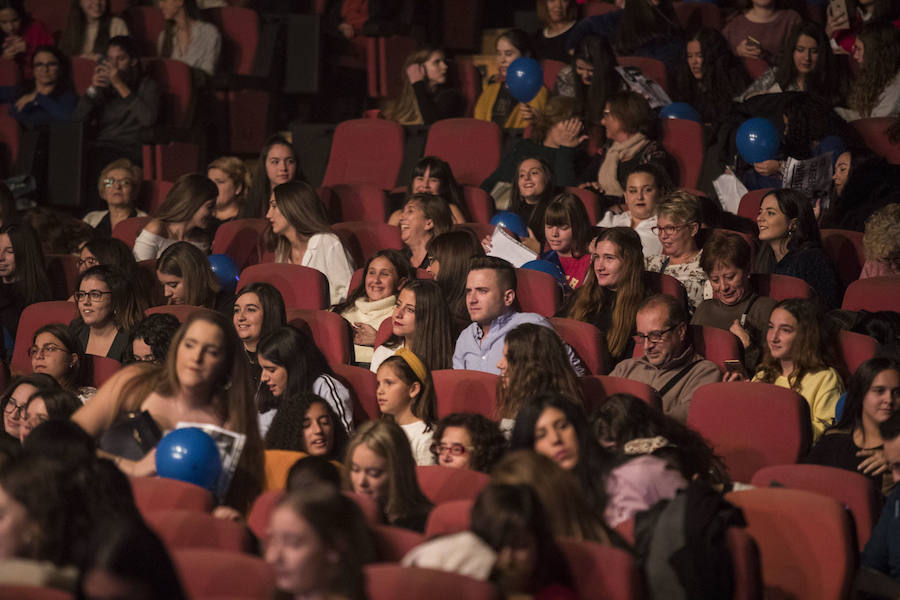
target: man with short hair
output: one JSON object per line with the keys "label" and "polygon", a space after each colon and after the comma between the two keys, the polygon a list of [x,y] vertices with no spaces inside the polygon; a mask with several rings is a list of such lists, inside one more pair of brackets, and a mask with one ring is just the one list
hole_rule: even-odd
{"label": "man with short hair", "polygon": [[[900,486],[895,485],[886,501],[877,524],[861,555],[860,585],[865,591],[885,593],[890,597],[900,597]],[[884,457],[892,472],[894,482],[900,482],[900,413],[896,412],[889,418],[880,424],[879,428],[883,442]]]}
{"label": "man with short hair", "polygon": [[623,360],[612,371],[611,376],[627,378],[648,384],[660,393],[664,414],[686,423],[691,398],[695,390],[706,383],[720,382],[722,375],[716,364],[696,353],[688,336],[687,315],[683,306],[678,300],[670,296],[659,294],[645,299],[639,307],[636,318],[636,343],[643,345],[645,353],[640,358]]}
{"label": "man with short hair", "polygon": [[[472,260],[466,282],[466,304],[472,323],[462,331],[457,341],[453,358],[453,368],[480,371],[499,374],[498,363],[503,356],[503,350],[506,334],[520,324],[532,323],[553,329],[551,323],[540,314],[520,312],[516,298],[517,283],[515,269],[505,260],[494,257],[481,257]],[[575,372],[580,375],[584,374],[584,367],[570,347],[566,346]]]}

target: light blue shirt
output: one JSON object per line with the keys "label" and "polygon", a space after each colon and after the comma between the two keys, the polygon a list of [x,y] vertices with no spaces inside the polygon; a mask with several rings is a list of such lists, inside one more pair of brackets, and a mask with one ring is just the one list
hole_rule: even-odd
{"label": "light blue shirt", "polygon": [[[464,329],[457,341],[453,357],[453,368],[500,374],[497,364],[502,357],[505,338],[508,332],[522,324],[531,323],[552,329],[552,324],[544,317],[536,313],[530,313],[509,311],[496,319],[489,325],[487,336],[479,324],[474,322]],[[582,376],[585,372],[584,367],[571,348],[564,342],[571,363],[577,375]]]}

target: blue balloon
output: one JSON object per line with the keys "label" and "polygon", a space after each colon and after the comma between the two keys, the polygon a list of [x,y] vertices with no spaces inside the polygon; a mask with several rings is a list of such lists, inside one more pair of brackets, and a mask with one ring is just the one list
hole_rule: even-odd
{"label": "blue balloon", "polygon": [[702,122],[701,117],[698,111],[688,103],[680,102],[675,102],[662,108],[659,114],[660,118],[677,119],[691,120],[699,123]]}
{"label": "blue balloon", "polygon": [[161,439],[156,448],[156,464],[157,472],[160,476],[192,483],[213,491],[222,469],[221,460],[217,446],[213,439],[201,429],[191,427],[175,429]]}
{"label": "blue balloon", "polygon": [[741,124],[736,135],[736,143],[738,151],[745,161],[752,164],[772,159],[775,155],[781,143],[781,135],[774,125],[767,119],[758,117],[749,119]]}
{"label": "blue balloon", "polygon": [[542,272],[552,276],[563,286],[567,285],[565,275],[560,266],[550,261],[541,259],[538,259],[527,262],[520,267],[523,269],[528,269]]}
{"label": "blue balloon", "polygon": [[211,268],[222,288],[234,294],[239,278],[239,271],[233,260],[228,255],[222,254],[214,254],[207,257]]}
{"label": "blue balloon", "polygon": [[527,226],[518,214],[508,211],[501,211],[494,215],[490,222],[491,225],[504,227],[521,238],[530,237]]}
{"label": "blue balloon", "polygon": [[535,98],[543,85],[543,71],[541,65],[532,58],[524,57],[519,57],[512,62],[507,69],[506,78],[506,83],[513,97],[521,102],[526,103]]}

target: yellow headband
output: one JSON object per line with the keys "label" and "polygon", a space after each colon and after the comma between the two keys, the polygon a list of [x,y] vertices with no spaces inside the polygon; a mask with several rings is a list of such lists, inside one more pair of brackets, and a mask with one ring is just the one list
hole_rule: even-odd
{"label": "yellow headband", "polygon": [[424,364],[415,353],[408,349],[401,347],[395,351],[394,356],[398,356],[403,359],[416,375],[420,382],[425,383],[427,375],[427,371]]}

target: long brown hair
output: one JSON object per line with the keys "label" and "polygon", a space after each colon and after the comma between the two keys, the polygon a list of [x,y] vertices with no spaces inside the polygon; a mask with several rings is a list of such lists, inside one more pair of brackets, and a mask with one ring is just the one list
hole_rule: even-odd
{"label": "long brown hair", "polygon": [[484,256],[484,250],[476,236],[470,230],[460,229],[444,233],[433,238],[427,243],[427,252],[439,264],[439,271],[435,280],[442,290],[451,312],[452,317],[464,322],[470,320],[465,301],[465,286],[471,260],[476,257]]}
{"label": "long brown hair", "polygon": [[[435,52],[440,52],[438,48],[427,46],[409,54],[404,61],[400,74],[402,85],[399,96],[386,101],[382,110],[385,119],[397,122],[403,125],[419,125],[425,123],[419,107],[413,87],[407,74],[407,69],[414,64],[424,65]],[[427,74],[424,83],[428,84]]]}
{"label": "long brown hair", "polygon": [[420,383],[420,392],[412,401],[410,408],[413,415],[425,423],[427,431],[431,431],[437,420],[436,398],[433,380],[428,365],[423,361],[426,369],[424,379],[419,377],[403,357],[395,355],[388,358],[381,364],[380,369],[386,366],[393,369],[396,376],[409,386],[416,382]]}
{"label": "long brown hair", "polygon": [[[624,277],[617,283],[615,304],[613,308],[612,327],[606,334],[607,343],[613,356],[621,356],[626,347],[634,325],[638,306],[648,293],[644,280],[644,260],[640,238],[635,231],[627,227],[614,227],[604,230],[597,238],[597,242],[608,241],[616,246],[623,263]],[[585,322],[589,316],[602,308],[609,298],[609,291],[598,284],[592,264],[588,271],[585,282],[577,291],[567,317]]]}
{"label": "long brown hair", "polygon": [[[321,233],[331,233],[331,227],[323,205],[315,191],[309,184],[301,181],[291,181],[276,186],[273,191],[274,201],[278,209],[297,234],[303,236],[310,236]],[[283,236],[275,235],[270,224],[265,233],[265,238],[270,250],[275,251],[276,255],[290,255],[290,242]]]}
{"label": "long brown hair", "polygon": [[848,99],[848,106],[859,113],[863,117],[869,117],[886,87],[893,79],[900,68],[900,33],[890,22],[876,22],[865,25],[859,33],[858,40],[864,44],[865,50],[863,65],[851,89]]}
{"label": "long brown hair", "polygon": [[190,242],[177,242],[164,250],[159,259],[157,265],[158,272],[182,278],[185,294],[184,303],[188,305],[201,306],[208,308],[214,308],[215,301],[221,287],[210,266],[205,254],[198,248]]}
{"label": "long brown hair", "polygon": [[[455,347],[455,341],[452,334],[452,324],[449,310],[440,288],[436,282],[428,280],[416,280],[407,283],[400,290],[410,290],[415,296],[415,308],[416,322],[410,349],[426,363],[431,370],[452,368],[452,357]],[[390,348],[397,348],[403,340],[393,334],[384,344]]]}

